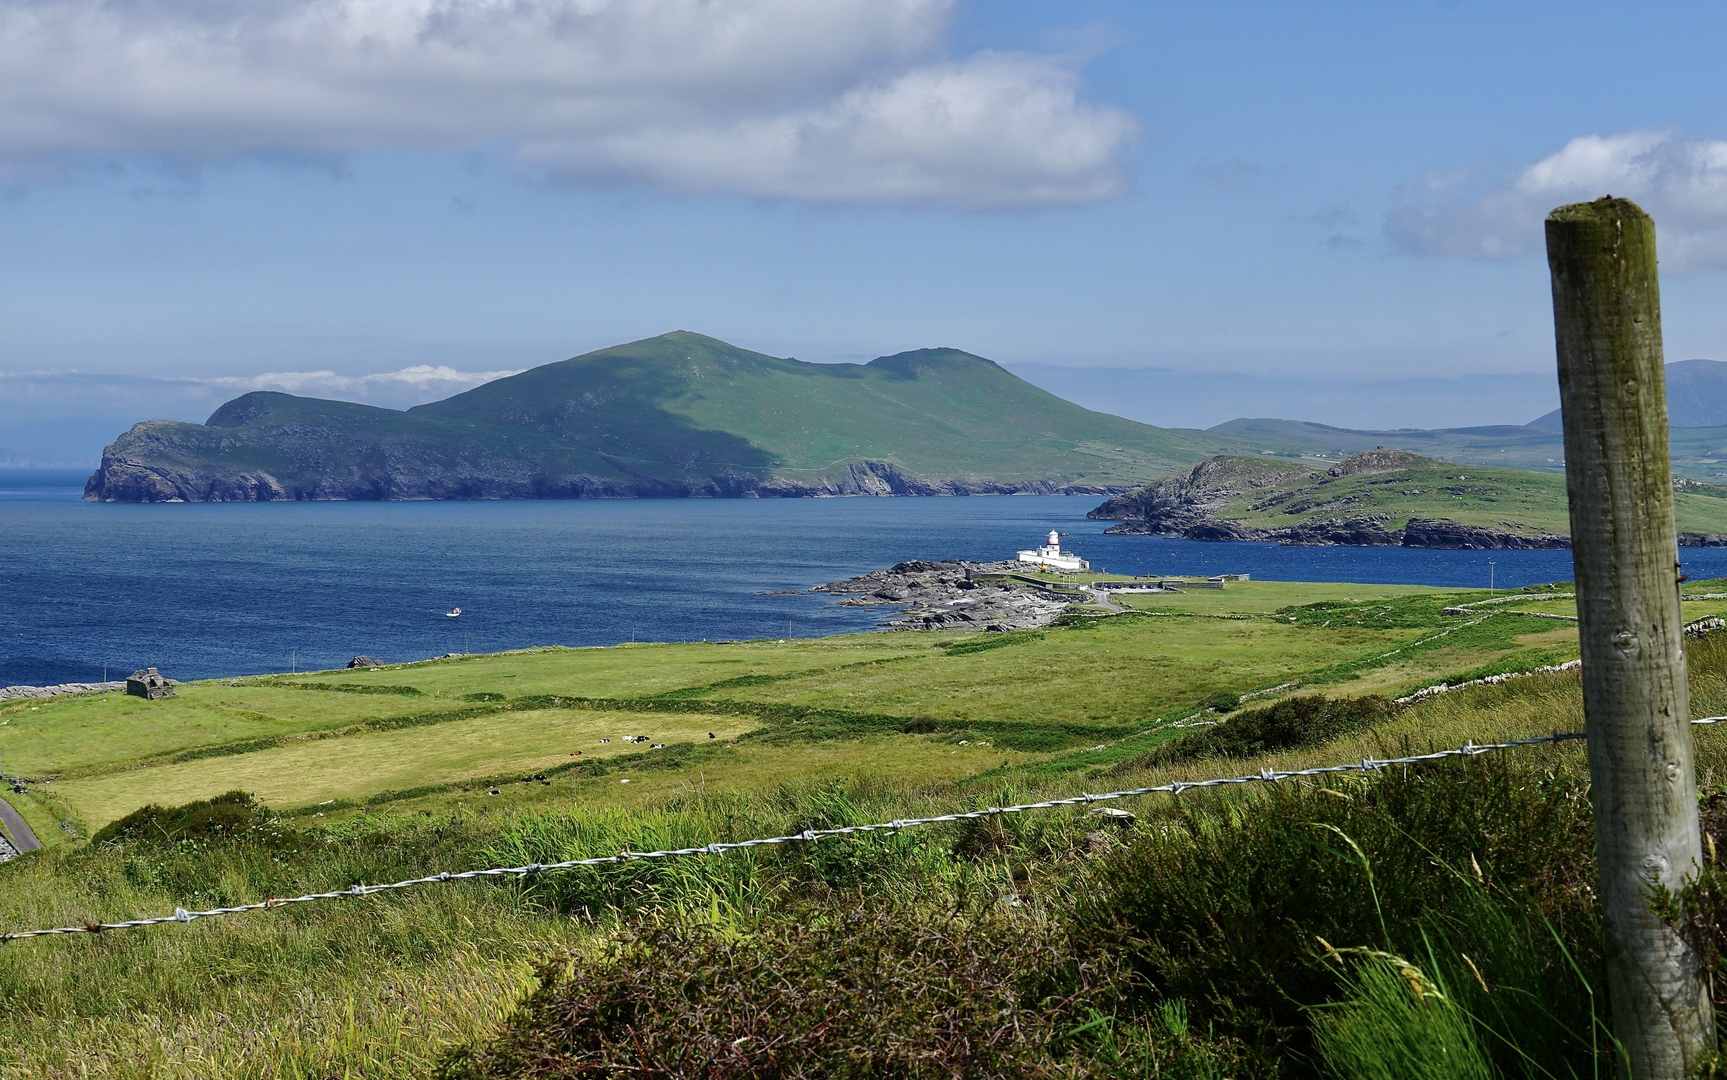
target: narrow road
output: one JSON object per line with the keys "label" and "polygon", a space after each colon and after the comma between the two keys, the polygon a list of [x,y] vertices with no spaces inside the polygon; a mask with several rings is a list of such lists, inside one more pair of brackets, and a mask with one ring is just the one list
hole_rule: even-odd
{"label": "narrow road", "polygon": [[1116,613],[1124,613],[1132,609],[1115,603],[1107,590],[1097,589],[1088,584],[1080,586],[1092,596],[1094,602]]}
{"label": "narrow road", "polygon": [[0,824],[4,825],[6,832],[10,834],[14,846],[22,853],[39,849],[43,846],[34,832],[13,807],[4,800],[0,798]]}

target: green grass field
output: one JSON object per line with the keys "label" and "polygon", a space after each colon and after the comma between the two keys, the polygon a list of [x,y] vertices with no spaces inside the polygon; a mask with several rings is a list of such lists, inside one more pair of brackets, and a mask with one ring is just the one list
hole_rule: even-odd
{"label": "green grass field", "polygon": [[[1515,602],[1446,615],[1444,609],[1489,598],[1484,590],[1245,581],[1219,589],[1123,598],[1135,611],[1012,634],[886,633],[803,640],[536,650],[355,671],[185,683],[176,698],[150,703],[113,694],[10,704],[0,710],[0,750],[8,772],[46,779],[14,799],[52,848],[0,867],[0,929],[74,925],[455,870],[733,840],[1117,788],[1331,763],[1582,728],[1575,671],[1444,693],[1340,736],[1284,743],[1243,760],[1167,757],[1186,733],[1219,730],[1242,712],[1207,712],[1207,701],[1269,689],[1247,711],[1306,695],[1387,694],[1575,657],[1575,624],[1518,613],[1572,611],[1547,588],[1517,593]],[[609,970],[611,949],[664,919],[753,948],[782,925],[833,926],[876,904],[898,925],[963,925],[981,941],[1006,933],[1007,955],[1045,957],[1036,979],[1059,979],[1085,933],[1111,933],[1090,901],[1130,880],[1174,919],[1209,863],[1141,881],[1134,861],[1224,841],[1249,819],[1268,845],[1228,857],[1269,860],[1305,835],[1264,816],[1284,795],[1247,787],[1218,795],[1140,798],[1131,835],[1080,809],[678,862],[641,861],[516,885],[471,883],[115,935],[17,942],[0,949],[0,1077],[426,1076],[462,1047],[504,1046],[532,1011],[523,995],[563,984],[535,965],[569,947],[590,960],[557,971]],[[1182,1076],[1333,1076],[1276,1048],[1310,1037],[1246,1005],[1252,988],[1181,991],[1195,1022],[1180,1032],[1111,977],[1072,999],[1120,1019],[1111,1037],[1022,1048],[1051,1057],[1048,1075],[1101,1076]],[[266,805],[257,831],[78,841],[146,804],[178,806],[240,788]],[[1692,702],[1696,714],[1727,712],[1727,646],[1708,638],[1693,649]],[[1580,774],[1578,748],[1532,751],[1496,783],[1533,793]],[[1305,954],[1264,954],[1265,975],[1345,1005],[1348,988],[1312,977]],[[1457,839],[1491,871],[1533,844],[1511,823],[1500,839]],[[1311,914],[1339,946],[1385,945],[1353,936],[1351,907],[1335,898]],[[1727,785],[1727,737],[1698,731],[1701,782]],[[1026,1005],[1024,1030],[1079,1029],[1092,1015],[1073,1003],[1053,1019]],[[1406,869],[1439,906],[1458,902],[1423,855]],[[1313,799],[1342,813],[1367,781],[1339,778]],[[1194,914],[1240,901],[1242,884],[1217,879]],[[1317,849],[1291,863],[1294,889],[1330,864]],[[1587,925],[1564,922],[1565,932],[1588,966]],[[1435,808],[1436,821],[1467,819],[1475,802]],[[1687,618],[1727,610],[1727,601],[1688,601]],[[1226,988],[1237,963],[1192,984]],[[1727,593],[1727,582],[1697,582],[1687,590]],[[1398,875],[1396,845],[1374,852]],[[1458,766],[1486,779],[1498,765]],[[618,740],[643,734],[664,750]]]}
{"label": "green grass field", "polygon": [[[1110,760],[1163,738],[1209,696],[1282,689],[1261,701],[1319,687],[1394,695],[1455,676],[1539,666],[1575,656],[1575,626],[1518,612],[1571,613],[1572,601],[1529,598],[1446,617],[1442,609],[1488,595],[1409,586],[1233,582],[1224,589],[1121,597],[1135,614],[1080,619],[1038,632],[1001,635],[869,634],[816,639],[535,650],[354,671],[187,683],[175,698],[150,703],[115,693],[0,708],[0,753],[13,773],[55,778],[16,800],[50,844],[86,834],[146,803],[177,804],[240,787],[285,810],[338,801],[340,811],[422,788],[465,791],[551,769],[592,768],[617,757],[647,763],[637,787],[610,797],[628,803],[699,772],[711,784],[755,787],[808,755],[824,770],[885,766],[947,780],[988,769]],[[1727,611],[1727,600],[1687,603],[1687,618]],[[673,747],[663,752],[620,741],[628,734]]]}

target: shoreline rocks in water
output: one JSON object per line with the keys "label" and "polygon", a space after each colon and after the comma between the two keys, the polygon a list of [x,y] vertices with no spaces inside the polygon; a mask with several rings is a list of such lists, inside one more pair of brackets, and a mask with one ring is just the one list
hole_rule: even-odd
{"label": "shoreline rocks in water", "polygon": [[1034,629],[1049,625],[1079,598],[1024,581],[997,576],[1024,573],[1025,565],[1012,561],[985,563],[948,560],[902,562],[890,568],[815,587],[810,591],[847,596],[840,605],[899,607],[903,617],[880,623],[884,627],[908,630],[956,629],[1002,631]]}

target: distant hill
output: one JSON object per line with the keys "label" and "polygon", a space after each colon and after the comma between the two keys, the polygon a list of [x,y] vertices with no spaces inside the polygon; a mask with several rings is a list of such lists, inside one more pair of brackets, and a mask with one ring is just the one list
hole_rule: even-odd
{"label": "distant hill", "polygon": [[[1702,359],[1694,359],[1665,365],[1670,426],[1674,428],[1710,428],[1727,427],[1727,362]],[[1561,414],[1558,409],[1529,422],[1531,427],[1547,428],[1556,431],[1561,430]]]}
{"label": "distant hill", "polygon": [[682,496],[774,496],[1121,491],[1219,450],[1257,450],[1261,443],[1147,425],[1082,408],[1028,384],[986,359],[952,349],[925,349],[878,358],[867,364],[813,364],[751,352],[699,334],[676,332],[542,366],[406,412],[270,392],[249,393],[218,408],[204,425],[159,421],[140,422],[109,446],[85,496],[106,501],[222,501]]}
{"label": "distant hill", "polygon": [[[1205,430],[1204,434],[1220,443],[1261,444],[1262,448],[1286,455],[1336,458],[1380,447],[1402,449],[1458,463],[1557,473],[1564,471],[1564,452],[1561,432],[1554,427],[1506,425],[1441,429],[1354,430],[1307,422],[1245,417]],[[1719,484],[1727,477],[1727,427],[1672,427],[1669,435],[1674,475]]]}
{"label": "distant hill", "polygon": [[[1252,540],[1317,545],[1337,544],[1477,549],[1569,547],[1567,497],[1564,479],[1559,476],[1438,461],[1402,450],[1386,449],[1352,454],[1329,468],[1263,457],[1216,456],[1127,494],[1113,497],[1087,515],[1094,519],[1124,521],[1111,533],[1177,535],[1199,540]],[[1679,527],[1694,544],[1727,532],[1727,489],[1680,479],[1675,506]]]}

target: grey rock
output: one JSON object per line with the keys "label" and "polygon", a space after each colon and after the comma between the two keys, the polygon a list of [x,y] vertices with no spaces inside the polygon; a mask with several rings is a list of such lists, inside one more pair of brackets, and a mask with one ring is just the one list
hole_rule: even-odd
{"label": "grey rock", "polygon": [[947,629],[1007,631],[1038,628],[1050,624],[1078,598],[1031,582],[993,576],[1024,573],[1024,564],[1010,561],[984,564],[953,560],[940,562],[912,561],[842,581],[818,586],[810,591],[848,596],[838,603],[847,606],[891,606],[901,608],[901,617],[881,624],[895,629],[920,630]]}
{"label": "grey rock", "polygon": [[1569,536],[1552,534],[1526,535],[1488,527],[1464,525],[1443,519],[1410,518],[1403,532],[1403,546],[1424,548],[1478,550],[1519,549],[1558,550],[1571,548]]}
{"label": "grey rock", "polygon": [[126,684],[122,681],[89,683],[68,683],[42,687],[19,685],[0,688],[0,701],[6,700],[30,698],[43,698],[69,694],[97,693],[123,689]]}

